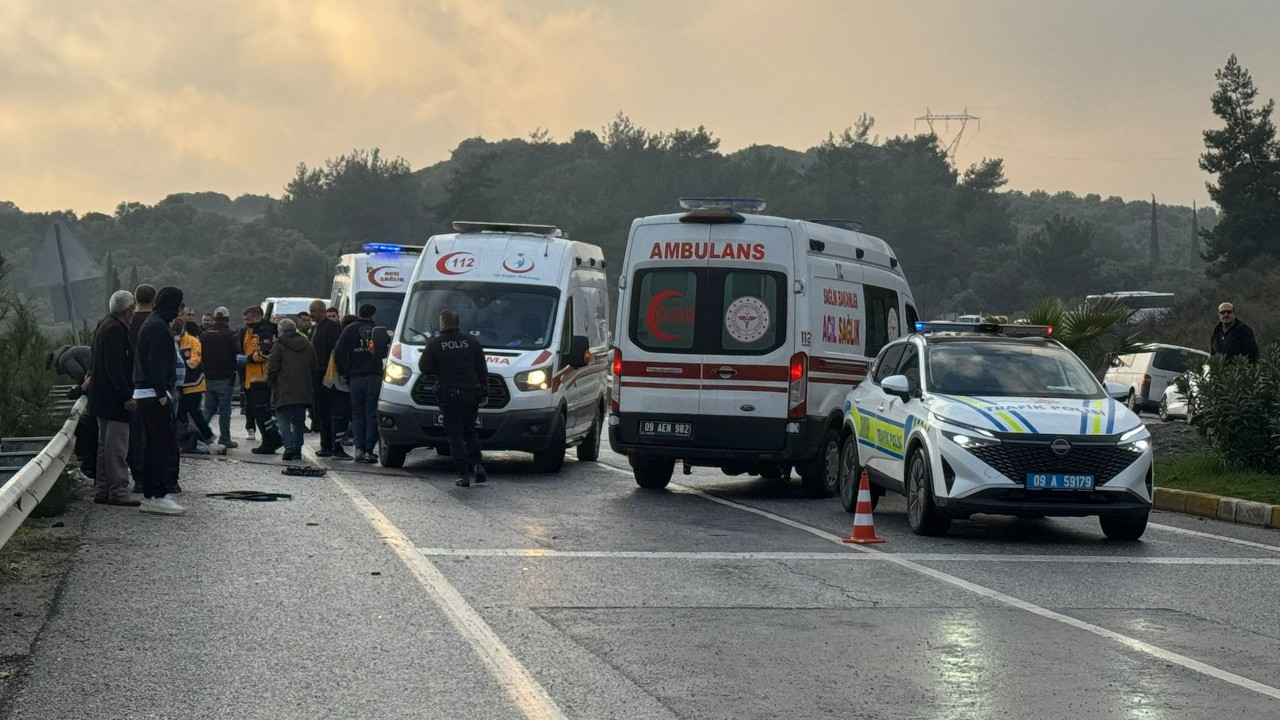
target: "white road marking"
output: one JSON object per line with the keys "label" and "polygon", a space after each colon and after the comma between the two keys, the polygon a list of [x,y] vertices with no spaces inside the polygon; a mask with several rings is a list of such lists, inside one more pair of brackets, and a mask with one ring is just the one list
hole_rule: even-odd
{"label": "white road marking", "polygon": [[1247,547],[1280,553],[1280,546],[1271,545],[1225,536],[1168,525],[1153,523],[1149,523],[1147,528],[1154,528],[1159,530],[1208,539],[1222,541]]}
{"label": "white road marking", "polygon": [[853,561],[891,562],[891,557],[933,562],[947,561],[968,562],[1094,564],[1199,565],[1280,566],[1280,558],[1154,557],[1136,556],[1047,555],[951,554],[942,553],[852,554],[845,552],[768,552],[662,551],[582,551],[533,548],[430,548],[418,547],[417,552],[429,557],[498,557],[543,558],[628,559],[662,559],[699,561],[756,560],[765,561],[788,560],[848,562]]}
{"label": "white road marking", "polygon": [[[327,475],[345,494],[415,577],[459,633],[471,646],[526,718],[545,720],[563,720],[565,715],[545,690],[511,652],[497,635],[451,584],[433,563],[415,549],[408,537],[359,491],[331,467]],[[306,456],[314,464],[322,466],[311,449],[306,448]]]}
{"label": "white road marking", "polygon": [[[832,542],[841,543],[842,547],[865,554],[883,556],[886,561],[987,598],[1041,617],[1052,620],[1106,639],[1112,640],[1124,646],[1162,661],[1280,700],[1280,689],[1256,681],[1191,658],[1020,599],[923,565],[903,557],[864,546],[842,544],[840,536],[821,530],[773,513],[714,496],[697,489],[672,483],[671,487],[677,490],[697,495],[712,502],[763,517]],[[607,466],[629,476],[629,472]]]}

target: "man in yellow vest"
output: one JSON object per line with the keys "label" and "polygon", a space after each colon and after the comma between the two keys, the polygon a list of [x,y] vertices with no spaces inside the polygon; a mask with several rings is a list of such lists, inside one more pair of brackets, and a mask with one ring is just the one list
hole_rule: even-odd
{"label": "man in yellow vest", "polygon": [[250,450],[253,454],[274,455],[283,445],[271,407],[271,393],[267,378],[267,364],[269,355],[278,333],[275,325],[265,320],[262,309],[256,306],[250,306],[243,311],[245,326],[240,335],[241,354],[245,356],[244,378],[247,402],[252,405],[253,415],[261,435],[261,445]]}

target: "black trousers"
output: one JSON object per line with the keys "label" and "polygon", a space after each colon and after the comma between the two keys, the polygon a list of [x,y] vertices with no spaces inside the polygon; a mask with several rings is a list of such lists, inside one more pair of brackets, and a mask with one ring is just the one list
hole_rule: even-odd
{"label": "black trousers", "polygon": [[460,473],[469,473],[483,460],[475,422],[479,407],[479,393],[474,390],[464,390],[442,389],[439,395],[439,401],[443,419],[443,425],[449,440],[451,454]]}
{"label": "black trousers", "polygon": [[320,448],[324,451],[332,451],[334,446],[333,397],[334,391],[318,381],[314,385],[316,403],[312,414],[314,430],[320,435]]}
{"label": "black trousers", "polygon": [[282,440],[279,433],[274,412],[271,408],[271,388],[265,381],[251,384],[246,393],[249,406],[252,410],[253,418],[260,432],[262,445],[268,447],[282,447]]}
{"label": "black trousers", "polygon": [[211,445],[215,439],[211,430],[203,415],[203,405],[204,393],[182,394],[179,409],[178,416],[179,420],[190,420],[200,436],[201,441]]}
{"label": "black trousers", "polygon": [[172,408],[159,402],[156,398],[139,399],[137,411],[145,438],[145,455],[142,465],[142,481],[144,498],[161,498],[166,495],[173,479],[178,476],[179,450],[176,434],[176,422]]}
{"label": "black trousers", "polygon": [[96,478],[99,427],[97,418],[85,413],[78,422],[75,431],[74,455],[80,460],[80,469],[87,477]]}

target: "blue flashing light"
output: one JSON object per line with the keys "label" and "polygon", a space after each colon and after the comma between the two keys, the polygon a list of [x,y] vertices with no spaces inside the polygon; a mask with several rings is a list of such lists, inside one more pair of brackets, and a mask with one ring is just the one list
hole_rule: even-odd
{"label": "blue flashing light", "polygon": [[917,321],[915,324],[915,332],[925,332],[927,324],[922,321]]}
{"label": "blue flashing light", "polygon": [[920,333],[969,333],[991,335],[1002,335],[1008,337],[1050,337],[1053,333],[1053,327],[1045,325],[986,323],[974,323],[939,321],[930,322],[918,321],[915,325],[915,332]]}
{"label": "blue flashing light", "polygon": [[404,246],[397,244],[375,243],[368,243],[361,245],[364,251],[372,253],[382,252],[389,253],[400,253],[404,251]]}
{"label": "blue flashing light", "polygon": [[765,200],[755,198],[731,198],[709,197],[687,197],[678,199],[682,209],[690,211],[717,209],[725,209],[736,212],[757,213],[762,212],[766,206]]}

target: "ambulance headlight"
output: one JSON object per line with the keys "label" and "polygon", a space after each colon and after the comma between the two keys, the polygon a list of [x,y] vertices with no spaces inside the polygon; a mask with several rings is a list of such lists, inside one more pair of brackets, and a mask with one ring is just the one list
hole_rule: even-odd
{"label": "ambulance headlight", "polygon": [[410,379],[412,375],[411,369],[404,365],[393,362],[388,362],[384,372],[384,382],[392,385],[401,386],[405,385]]}
{"label": "ambulance headlight", "polygon": [[514,378],[515,384],[520,390],[527,391],[544,390],[549,387],[550,376],[546,368],[539,368],[515,374]]}

